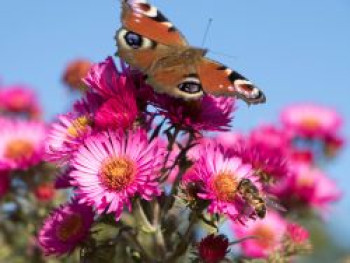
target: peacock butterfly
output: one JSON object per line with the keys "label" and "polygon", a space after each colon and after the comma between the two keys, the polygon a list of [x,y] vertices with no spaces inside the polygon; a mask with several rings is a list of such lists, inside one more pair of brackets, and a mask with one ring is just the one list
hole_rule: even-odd
{"label": "peacock butterfly", "polygon": [[217,96],[228,96],[237,97],[244,100],[247,104],[256,104],[265,102],[265,97],[264,93],[243,76],[235,71],[219,63],[205,57],[207,50],[189,46],[185,38],[165,16],[155,7],[151,5],[145,0],[122,0],[122,13],[121,18],[122,24],[122,28],[117,31],[116,38],[118,49],[118,55],[130,65],[140,70],[146,75],[147,82],[158,92],[185,99],[199,99],[205,92]]}

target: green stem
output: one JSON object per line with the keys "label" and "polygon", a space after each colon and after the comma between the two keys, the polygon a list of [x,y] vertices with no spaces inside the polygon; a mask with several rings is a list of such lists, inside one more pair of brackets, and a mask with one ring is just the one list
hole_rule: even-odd
{"label": "green stem", "polygon": [[166,253],[166,247],[164,237],[162,231],[161,222],[161,211],[160,206],[157,200],[154,202],[153,215],[153,225],[156,229],[155,238],[156,244],[158,249],[161,251],[162,255],[165,255]]}
{"label": "green stem", "polygon": [[192,232],[194,226],[197,222],[198,221],[198,217],[193,213],[191,214],[190,215],[190,221],[188,226],[183,236],[180,241],[177,245],[175,249],[175,250],[170,257],[166,262],[173,263],[177,262],[178,259],[185,253],[188,248],[190,241],[189,243],[190,236]]}
{"label": "green stem", "polygon": [[139,199],[138,198],[135,202],[135,211],[137,214],[137,216],[140,220],[139,224],[142,228],[141,230],[145,232],[152,232],[152,233],[156,232],[156,231],[155,227],[151,224],[144,211]]}

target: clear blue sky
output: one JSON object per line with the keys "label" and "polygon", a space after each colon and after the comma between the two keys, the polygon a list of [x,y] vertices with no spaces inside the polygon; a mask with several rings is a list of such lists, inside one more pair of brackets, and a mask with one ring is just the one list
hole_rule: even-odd
{"label": "clear blue sky", "polygon": [[[208,54],[213,58],[221,61],[245,74],[260,86],[265,92],[268,99],[267,104],[248,108],[243,103],[237,112],[234,126],[245,131],[259,123],[277,120],[279,110],[289,103],[304,101],[312,101],[335,107],[344,117],[347,122],[343,132],[349,140],[350,100],[350,2],[346,0],[284,0],[266,0],[262,1],[250,0],[175,0],[153,0],[152,3],[160,8],[176,25],[184,34],[192,45],[200,45],[208,19],[213,17],[213,24],[206,42],[206,47],[217,52],[226,53],[233,57]],[[65,111],[72,99],[68,97],[69,93],[61,86],[60,79],[61,73],[68,61],[78,57],[85,57],[97,62],[115,53],[114,33],[119,26],[119,0],[92,1],[88,0],[68,0],[52,1],[42,0],[30,1],[10,0],[0,3],[0,78],[4,84],[25,83],[33,87],[39,94],[49,119],[57,113]],[[350,247],[350,194],[346,191],[350,184],[350,152],[348,149],[329,170],[331,176],[337,180],[344,193],[344,199],[336,206],[328,224],[331,232],[341,245]]]}

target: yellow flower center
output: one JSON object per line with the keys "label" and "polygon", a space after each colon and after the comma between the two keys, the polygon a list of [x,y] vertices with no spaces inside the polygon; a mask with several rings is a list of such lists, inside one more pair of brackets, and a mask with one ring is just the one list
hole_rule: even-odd
{"label": "yellow flower center", "polygon": [[101,170],[101,177],[106,186],[110,189],[116,191],[120,191],[126,188],[133,180],[136,174],[136,170],[135,163],[131,160],[125,157],[112,157],[114,158],[107,159],[104,163]]}
{"label": "yellow flower center", "polygon": [[309,130],[315,130],[319,128],[320,127],[320,123],[318,119],[313,117],[307,116],[306,117],[302,119],[302,123],[301,123],[303,127]]}
{"label": "yellow flower center", "polygon": [[15,139],[9,142],[8,142],[7,146],[5,150],[5,157],[11,159],[16,160],[30,157],[34,152],[34,148],[32,142],[29,141],[24,139]]}
{"label": "yellow flower center", "polygon": [[275,235],[271,228],[267,226],[262,225],[255,228],[252,234],[252,236],[254,236],[257,238],[255,239],[259,246],[265,249],[268,249],[273,247],[275,242]]}
{"label": "yellow flower center", "polygon": [[92,124],[91,123],[90,119],[86,116],[83,116],[79,117],[72,122],[71,126],[67,128],[67,131],[70,136],[76,138],[74,137],[78,137],[81,133],[84,133],[87,129],[88,126]]}
{"label": "yellow flower center", "polygon": [[228,201],[233,201],[235,197],[236,196],[238,183],[233,174],[226,172],[222,172],[215,177],[213,184],[215,191],[219,200],[230,202]]}
{"label": "yellow flower center", "polygon": [[62,223],[57,229],[57,236],[61,241],[65,242],[70,239],[70,238],[75,236],[81,232],[83,225],[82,216],[79,214],[72,214],[62,222]]}

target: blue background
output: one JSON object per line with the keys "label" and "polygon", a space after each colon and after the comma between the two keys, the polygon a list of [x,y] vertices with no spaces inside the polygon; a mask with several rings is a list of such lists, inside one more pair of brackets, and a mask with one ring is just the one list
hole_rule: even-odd
{"label": "blue background", "polygon": [[[266,93],[268,100],[265,105],[249,107],[240,102],[233,126],[240,130],[247,130],[261,123],[277,121],[280,110],[289,103],[311,101],[334,107],[344,116],[346,123],[343,131],[345,136],[349,137],[350,96],[350,2],[346,0],[284,0],[245,1],[183,0],[154,0],[153,2],[184,34],[192,45],[200,47],[208,19],[214,18],[205,46],[216,52],[230,55],[222,56],[208,53],[210,57],[220,61],[244,74],[258,84]],[[92,1],[88,0],[63,0],[57,1],[37,0],[33,1],[17,0],[3,0],[0,6],[0,78],[3,84],[25,83],[37,90],[49,121],[55,114],[66,111],[73,99],[60,82],[62,72],[68,62],[78,57],[87,58],[95,62],[103,60],[106,56],[115,54],[114,36],[116,29],[120,26],[119,15],[119,0]],[[333,212],[329,215],[328,230],[339,246],[350,249],[350,196],[347,190],[349,186],[350,152],[348,148],[328,170],[344,192],[344,199],[335,205]]]}

